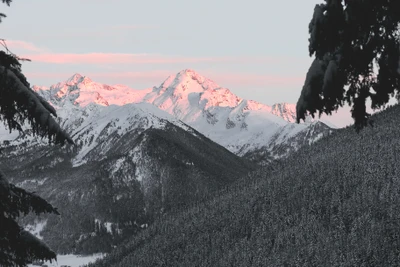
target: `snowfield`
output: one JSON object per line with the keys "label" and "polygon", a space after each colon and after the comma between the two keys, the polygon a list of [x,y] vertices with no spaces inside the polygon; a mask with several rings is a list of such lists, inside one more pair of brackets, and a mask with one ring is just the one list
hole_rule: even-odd
{"label": "snowfield", "polygon": [[[48,262],[44,262],[42,266],[45,265],[49,267],[60,267],[66,265],[64,266],[74,267],[78,267],[86,265],[104,257],[106,255],[104,254],[95,254],[90,256],[70,255],[61,255],[57,256],[57,262],[53,261],[52,263]],[[27,266],[30,267],[36,267],[41,265],[33,265],[31,264]]]}

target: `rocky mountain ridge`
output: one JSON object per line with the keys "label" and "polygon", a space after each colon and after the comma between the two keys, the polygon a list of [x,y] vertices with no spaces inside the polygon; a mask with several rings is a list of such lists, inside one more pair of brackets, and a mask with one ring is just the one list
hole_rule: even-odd
{"label": "rocky mountain ridge", "polygon": [[[304,123],[295,125],[295,104],[282,103],[268,106],[252,100],[243,99],[235,95],[228,89],[221,86],[192,70],[187,69],[169,77],[159,86],[143,90],[135,90],[125,86],[110,86],[94,82],[90,78],[76,74],[64,82],[58,83],[47,88],[34,86],[34,90],[59,110],[62,126],[71,127],[65,122],[70,120],[79,121],[86,112],[81,112],[97,104],[101,108],[115,105],[120,106],[135,104],[148,103],[169,114],[200,132],[212,140],[222,145],[235,154],[242,156],[257,150],[267,150],[272,158],[280,158],[288,153],[274,153],[274,147],[283,145],[289,142],[289,138],[295,148],[300,147],[296,143],[304,141],[293,141],[308,136],[311,142],[330,132],[330,128],[319,121],[314,121],[310,118]],[[317,132],[307,135],[308,131],[315,128],[321,129]],[[160,113],[155,108],[152,112]]]}

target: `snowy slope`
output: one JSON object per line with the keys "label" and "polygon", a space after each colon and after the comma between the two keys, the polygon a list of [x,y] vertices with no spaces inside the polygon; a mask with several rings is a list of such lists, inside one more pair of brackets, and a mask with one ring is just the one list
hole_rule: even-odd
{"label": "snowy slope", "polygon": [[[89,255],[91,256],[68,255],[58,255],[57,257],[57,261],[51,261],[53,262],[48,261],[44,262],[42,266],[47,265],[45,266],[52,267],[66,266],[73,267],[80,267],[85,266],[90,263],[94,262],[98,259],[104,258],[105,254],[98,253],[100,254]],[[39,265],[29,264],[28,267],[36,267]]]}

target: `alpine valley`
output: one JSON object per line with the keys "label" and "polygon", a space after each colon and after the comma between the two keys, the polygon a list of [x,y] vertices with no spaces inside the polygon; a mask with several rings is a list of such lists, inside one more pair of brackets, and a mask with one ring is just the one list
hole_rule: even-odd
{"label": "alpine valley", "polygon": [[73,146],[48,146],[47,141],[32,136],[29,128],[24,126],[22,132],[9,133],[5,126],[0,131],[0,141],[2,141],[1,168],[15,185],[37,193],[58,208],[62,216],[47,216],[36,219],[29,216],[22,222],[59,253],[84,253],[107,252],[125,239],[151,224],[157,217],[199,201],[214,191],[219,190],[262,165],[266,165],[279,158],[287,157],[302,146],[309,145],[334,131],[323,122],[309,118],[302,124],[295,124],[295,104],[280,103],[269,106],[250,100],[243,99],[192,70],[185,70],[169,77],[159,86],[143,90],[135,90],[123,85],[110,86],[94,82],[90,78],[76,74],[67,80],[48,87],[32,86],[34,91],[56,108],[60,125],[68,132],[75,142]]}

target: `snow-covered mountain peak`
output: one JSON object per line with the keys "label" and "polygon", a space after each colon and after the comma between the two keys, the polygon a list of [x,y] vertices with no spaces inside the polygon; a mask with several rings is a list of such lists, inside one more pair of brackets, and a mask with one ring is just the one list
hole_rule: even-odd
{"label": "snow-covered mountain peak", "polygon": [[195,71],[191,69],[186,69],[181,71],[175,76],[183,82],[186,82],[195,81],[203,86],[204,90],[220,88],[220,86],[213,81],[201,75]]}
{"label": "snow-covered mountain peak", "polygon": [[65,84],[70,86],[82,84],[86,86],[94,82],[88,77],[80,74],[76,73],[64,82]]}
{"label": "snow-covered mountain peak", "polygon": [[119,85],[113,86],[99,83],[92,81],[89,77],[78,74],[75,74],[64,82],[60,82],[47,88],[48,87],[33,86],[33,90],[56,106],[62,107],[68,104],[84,107],[91,103],[99,104],[103,106],[114,105],[119,105],[119,106],[131,103],[141,102],[145,94],[149,93],[149,90],[135,90],[126,86]]}
{"label": "snow-covered mountain peak", "polygon": [[181,71],[175,75],[171,75],[162,83],[160,87],[154,89],[160,93],[173,91],[177,93],[183,93],[188,94],[194,92],[202,92],[209,89],[214,90],[221,87],[213,81],[199,74],[193,70],[189,69],[186,69]]}
{"label": "snow-covered mountain peak", "polygon": [[32,90],[36,92],[47,90],[49,90],[49,88],[45,86],[40,86],[34,85],[33,87],[32,85]]}
{"label": "snow-covered mountain peak", "polygon": [[242,100],[228,89],[221,87],[211,80],[190,69],[185,69],[174,75],[169,76],[159,87],[154,87],[152,91],[144,97],[142,101],[150,103],[167,112],[179,119],[193,126],[198,123],[206,127],[209,124],[213,125],[217,122],[220,121],[225,129],[228,113],[238,105]]}
{"label": "snow-covered mountain peak", "polygon": [[277,103],[272,106],[271,114],[272,113],[283,118],[287,121],[292,123],[296,121],[296,106],[295,104],[283,103]]}
{"label": "snow-covered mountain peak", "polygon": [[85,76],[82,75],[78,73],[76,73],[73,75],[64,82],[67,84],[76,84],[80,82]]}

